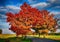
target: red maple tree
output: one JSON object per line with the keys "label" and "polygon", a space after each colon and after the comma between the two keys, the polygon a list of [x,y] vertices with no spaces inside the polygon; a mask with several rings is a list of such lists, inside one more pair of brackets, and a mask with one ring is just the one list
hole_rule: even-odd
{"label": "red maple tree", "polygon": [[43,10],[41,11],[35,8],[33,8],[29,5],[25,3],[20,7],[22,9],[16,14],[12,14],[14,13],[9,12],[6,14],[7,18],[7,22],[9,22],[11,26],[9,29],[16,33],[18,35],[23,34],[21,35],[26,35],[26,34],[30,32],[28,31],[32,31],[30,29],[34,27],[35,28],[40,28],[44,27],[45,28],[49,30],[47,31],[54,30],[55,30],[55,27],[54,26],[56,25],[56,21],[53,17],[53,15],[49,15],[49,12],[47,10]]}

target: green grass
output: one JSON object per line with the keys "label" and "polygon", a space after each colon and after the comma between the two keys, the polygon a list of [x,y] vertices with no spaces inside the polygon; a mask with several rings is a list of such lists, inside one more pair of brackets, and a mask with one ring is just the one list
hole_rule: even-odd
{"label": "green grass", "polygon": [[[22,37],[15,38],[17,37],[10,37],[12,38],[7,38],[1,39],[0,37],[0,42],[31,42],[33,41],[29,38],[27,38],[23,39]],[[60,42],[60,40],[56,40],[56,42]],[[51,38],[51,40],[52,40],[52,39]]]}
{"label": "green grass", "polygon": [[4,39],[0,39],[0,42],[5,42],[5,40]]}
{"label": "green grass", "polygon": [[[32,42],[31,39],[26,39],[28,38],[24,39],[20,37],[21,35],[17,38],[15,37],[17,36],[10,34],[12,35],[6,34],[1,34],[0,37],[0,42],[6,42],[10,41],[11,42]],[[46,40],[47,39],[50,39],[59,41],[60,39],[60,35],[45,35]],[[41,34],[40,37],[38,36],[40,35],[28,35],[28,36],[32,37],[43,38],[45,37],[42,35]]]}
{"label": "green grass", "polygon": [[27,39],[19,38],[13,37],[13,38],[1,39],[0,38],[0,42],[32,42],[31,39]]}
{"label": "green grass", "polygon": [[56,40],[60,40],[60,35],[48,35],[46,36],[45,34],[45,38]]}

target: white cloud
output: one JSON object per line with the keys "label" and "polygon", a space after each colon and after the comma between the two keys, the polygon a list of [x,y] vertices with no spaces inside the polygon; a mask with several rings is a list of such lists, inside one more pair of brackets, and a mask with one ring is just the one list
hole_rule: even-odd
{"label": "white cloud", "polygon": [[46,0],[51,3],[52,3],[56,1],[57,0]]}
{"label": "white cloud", "polygon": [[1,6],[0,5],[0,9],[5,7]]}
{"label": "white cloud", "polygon": [[11,30],[7,29],[2,29],[2,34],[14,34]]}
{"label": "white cloud", "polygon": [[6,16],[1,14],[0,13],[0,18],[6,18]]}
{"label": "white cloud", "polygon": [[60,4],[60,0],[46,0],[51,3]]}
{"label": "white cloud", "polygon": [[5,7],[8,9],[8,12],[16,13],[20,11],[20,7],[9,5]]}
{"label": "white cloud", "polygon": [[53,7],[56,8],[60,8],[60,6],[55,6],[57,7]]}
{"label": "white cloud", "polygon": [[60,12],[58,11],[51,11],[50,14],[54,14],[55,15],[60,14]]}
{"label": "white cloud", "polygon": [[[0,28],[2,29],[11,27],[9,25],[9,24],[10,23],[0,21]],[[1,18],[1,20],[2,20],[2,19]]]}
{"label": "white cloud", "polygon": [[36,3],[38,1],[36,0],[28,0],[29,3]]}
{"label": "white cloud", "polygon": [[55,6],[51,8],[49,9],[51,10],[55,10],[53,11],[60,10],[60,6]]}
{"label": "white cloud", "polygon": [[60,33],[60,29],[57,29],[56,33]]}
{"label": "white cloud", "polygon": [[20,7],[9,5],[8,6],[4,6],[6,7],[2,6],[0,8],[0,12],[6,12],[4,13],[9,12],[16,13],[20,11]]}
{"label": "white cloud", "polygon": [[[2,34],[14,34],[10,29],[9,31],[10,25],[9,27],[9,23],[0,21],[0,29],[2,29]],[[1,20],[2,20],[2,19],[1,18]]]}
{"label": "white cloud", "polygon": [[16,10],[17,8],[19,11],[20,8],[15,6],[9,5],[5,7],[7,8]]}
{"label": "white cloud", "polygon": [[54,6],[56,7],[52,7],[51,9],[57,11],[55,10],[60,10],[60,6]]}
{"label": "white cloud", "polygon": [[9,11],[5,8],[0,8],[0,12],[6,12]]}
{"label": "white cloud", "polygon": [[[10,28],[9,23],[6,22],[6,16],[4,14],[0,14],[0,29],[4,30],[3,31],[3,34],[12,34],[13,32],[9,30],[9,26]],[[4,6],[6,7],[2,6],[0,8],[0,12],[6,12],[4,13],[8,12],[12,12],[15,13],[19,11],[20,9],[20,7],[10,5],[8,6]]]}
{"label": "white cloud", "polygon": [[0,29],[2,29],[2,34],[13,34],[15,33],[10,30],[8,29],[10,28],[9,23],[4,22],[0,22]]}
{"label": "white cloud", "polygon": [[36,4],[30,5],[33,7],[41,7],[42,8],[47,6],[51,4],[45,2],[41,2]]}
{"label": "white cloud", "polygon": [[60,14],[60,6],[55,6],[51,8],[47,11],[50,11],[50,14],[56,14],[54,15]]}

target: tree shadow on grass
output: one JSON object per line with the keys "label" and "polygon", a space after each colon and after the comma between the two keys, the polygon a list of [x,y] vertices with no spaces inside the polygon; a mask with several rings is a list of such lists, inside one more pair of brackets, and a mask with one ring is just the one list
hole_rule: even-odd
{"label": "tree shadow on grass", "polygon": [[0,37],[0,42],[32,42],[31,39],[24,39],[21,37],[15,38],[17,37],[10,37],[12,38],[2,39]]}
{"label": "tree shadow on grass", "polygon": [[60,42],[60,40],[55,40],[43,38],[28,38],[24,39],[21,37],[15,38],[17,37],[10,37],[12,38],[2,39],[0,37],[0,42]]}

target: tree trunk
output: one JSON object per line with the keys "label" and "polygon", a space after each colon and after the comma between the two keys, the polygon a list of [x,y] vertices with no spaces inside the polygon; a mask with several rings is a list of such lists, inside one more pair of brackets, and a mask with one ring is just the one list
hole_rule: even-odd
{"label": "tree trunk", "polygon": [[0,34],[2,34],[2,30],[0,28]]}
{"label": "tree trunk", "polygon": [[18,38],[18,35],[16,33],[16,38]]}
{"label": "tree trunk", "polygon": [[24,35],[24,39],[26,39],[26,37],[28,36]]}
{"label": "tree trunk", "polygon": [[40,38],[40,34],[39,32],[39,36]]}

